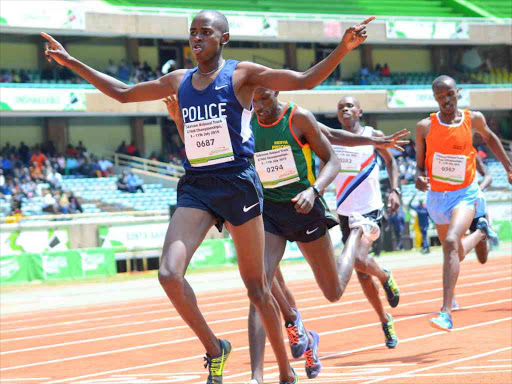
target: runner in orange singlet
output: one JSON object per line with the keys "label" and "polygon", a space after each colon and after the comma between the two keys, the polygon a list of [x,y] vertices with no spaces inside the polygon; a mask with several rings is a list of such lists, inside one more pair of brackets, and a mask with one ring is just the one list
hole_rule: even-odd
{"label": "runner in orange singlet", "polygon": [[[440,111],[417,123],[416,138],[416,158],[417,162],[416,187],[422,191],[428,191],[427,200],[427,208],[436,228],[443,247],[444,260],[443,273],[443,306],[438,317],[430,319],[431,326],[448,332],[453,326],[451,314],[454,291],[460,268],[460,260],[480,242],[486,238],[492,238],[497,235],[491,230],[485,217],[485,201],[476,181],[476,151],[472,143],[473,135],[478,132],[505,169],[509,180],[512,185],[512,163],[507,156],[499,139],[488,127],[484,116],[480,112],[467,110],[462,111],[457,108],[458,91],[454,80],[447,76],[440,76],[434,80],[432,86],[435,98],[439,106]],[[477,226],[477,231],[462,239],[475,217],[480,217]]]}

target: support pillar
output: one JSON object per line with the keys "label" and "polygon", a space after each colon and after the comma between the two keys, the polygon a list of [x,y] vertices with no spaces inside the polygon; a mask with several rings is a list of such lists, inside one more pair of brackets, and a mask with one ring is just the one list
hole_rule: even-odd
{"label": "support pillar", "polygon": [[57,151],[57,153],[64,154],[67,147],[69,143],[69,131],[68,120],[65,118],[45,118],[43,141],[52,141]]}
{"label": "support pillar", "polygon": [[364,45],[361,45],[359,50],[360,54],[360,59],[362,67],[363,65],[372,73],[374,69],[373,65],[372,50],[373,50],[372,46],[367,44],[362,44]]}
{"label": "support pillar", "polygon": [[142,157],[146,157],[145,151],[144,128],[144,118],[138,117],[130,118],[131,133],[131,137],[132,141]]}
{"label": "support pillar", "polygon": [[126,57],[129,64],[131,64],[134,62],[140,62],[139,57],[139,40],[136,38],[127,38],[126,41]]}
{"label": "support pillar", "polygon": [[290,69],[295,71],[298,70],[297,58],[297,54],[296,43],[286,43],[284,44],[285,54],[285,65]]}

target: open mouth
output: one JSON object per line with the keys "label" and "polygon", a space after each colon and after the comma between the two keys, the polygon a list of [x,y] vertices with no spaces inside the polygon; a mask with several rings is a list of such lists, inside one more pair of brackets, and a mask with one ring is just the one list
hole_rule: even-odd
{"label": "open mouth", "polygon": [[201,45],[194,45],[192,49],[194,54],[199,54],[203,49]]}

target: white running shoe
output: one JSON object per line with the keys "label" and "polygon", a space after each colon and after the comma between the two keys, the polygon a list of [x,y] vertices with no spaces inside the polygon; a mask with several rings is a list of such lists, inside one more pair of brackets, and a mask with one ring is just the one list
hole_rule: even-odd
{"label": "white running shoe", "polygon": [[259,384],[258,381],[254,380],[256,379],[252,379],[246,384]]}
{"label": "white running shoe", "polygon": [[380,229],[378,225],[373,221],[364,217],[360,214],[356,212],[349,215],[349,228],[351,229],[359,227],[363,230],[363,235],[368,241],[372,242],[378,239],[380,235]]}

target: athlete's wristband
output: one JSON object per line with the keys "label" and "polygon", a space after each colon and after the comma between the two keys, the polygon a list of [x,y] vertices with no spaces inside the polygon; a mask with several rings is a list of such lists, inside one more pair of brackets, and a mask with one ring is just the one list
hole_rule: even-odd
{"label": "athlete's wristband", "polygon": [[393,192],[397,193],[398,196],[401,197],[401,192],[398,188],[394,188],[390,191]]}
{"label": "athlete's wristband", "polygon": [[316,185],[312,184],[314,185],[311,185],[311,187],[314,191],[317,196],[317,197],[321,195],[321,193],[319,189]]}

